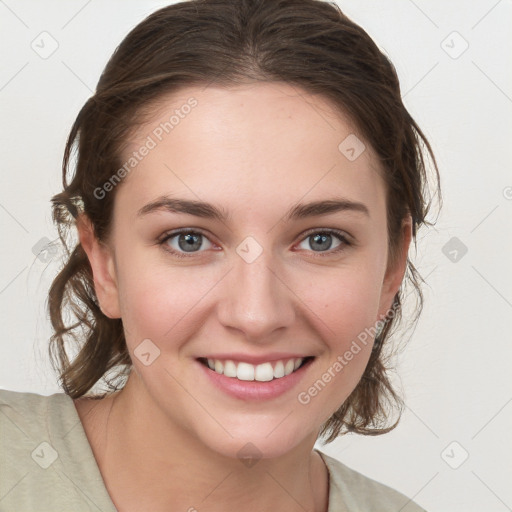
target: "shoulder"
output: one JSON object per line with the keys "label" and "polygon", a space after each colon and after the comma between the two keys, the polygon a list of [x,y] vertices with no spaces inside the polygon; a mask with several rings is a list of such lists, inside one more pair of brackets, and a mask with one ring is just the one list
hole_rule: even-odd
{"label": "shoulder", "polygon": [[63,393],[58,393],[47,396],[29,392],[21,392],[9,390],[0,390],[0,427],[2,431],[2,448],[8,448],[9,452],[19,449],[26,443],[32,443],[36,441],[46,439],[64,434],[66,430],[76,423],[76,412],[71,398]]}
{"label": "shoulder", "polygon": [[27,392],[21,392],[9,390],[0,390],[0,424],[3,434],[2,439],[5,441],[7,435],[11,440],[17,439],[22,440],[40,436],[47,428],[47,419],[50,408],[52,412],[62,412],[63,408],[68,407],[70,398],[62,394],[56,394],[48,396]]}
{"label": "shoulder", "polygon": [[329,502],[329,512],[336,510],[345,510],[349,512],[354,512],[362,510],[366,512],[408,512],[426,512],[425,510],[405,495],[390,487],[366,476],[350,468],[336,459],[327,455],[317,449],[329,470],[330,479]]}
{"label": "shoulder", "polygon": [[0,410],[5,410],[10,409],[18,412],[22,414],[25,413],[40,415],[46,413],[47,408],[50,403],[57,406],[69,402],[70,398],[62,393],[57,393],[49,396],[28,392],[22,392],[10,390],[0,389]]}
{"label": "shoulder", "polygon": [[[101,484],[101,479],[94,465],[94,459],[86,439],[72,399],[61,392],[47,396],[34,393],[5,390],[0,390],[0,466],[2,470],[0,481],[0,512],[15,510],[62,511],[66,510],[81,511],[97,510],[94,503],[87,497],[98,493],[97,489]],[[97,502],[108,504],[101,510],[110,510],[107,498],[100,491]]]}

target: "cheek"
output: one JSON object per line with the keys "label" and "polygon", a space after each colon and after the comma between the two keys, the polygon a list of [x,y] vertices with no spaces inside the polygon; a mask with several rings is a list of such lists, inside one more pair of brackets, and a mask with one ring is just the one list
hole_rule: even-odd
{"label": "cheek", "polygon": [[370,266],[363,266],[359,269],[352,266],[338,270],[323,276],[302,291],[303,300],[317,316],[324,326],[323,331],[332,348],[341,348],[359,335],[364,329],[373,325],[376,321],[379,305],[381,288],[379,283],[380,271]]}
{"label": "cheek", "polygon": [[185,340],[191,336],[197,327],[197,323],[191,321],[196,313],[201,310],[202,300],[215,283],[214,277],[210,271],[208,275],[203,274],[196,268],[177,268],[155,263],[149,264],[146,259],[143,264],[137,264],[133,259],[126,263],[120,273],[120,305],[124,328],[129,338],[128,343],[132,348],[137,344],[139,340],[149,338],[159,345],[174,340]]}
{"label": "cheek", "polygon": [[318,419],[325,421],[341,406],[358,384],[364,372],[372,351],[374,330],[379,303],[380,291],[378,284],[378,271],[367,266],[359,272],[353,267],[338,271],[335,276],[317,281],[318,287],[310,288],[305,302],[314,314],[309,318],[316,318],[315,329],[322,334],[324,348],[326,352],[310,377],[304,384],[297,398],[302,407],[306,404]]}

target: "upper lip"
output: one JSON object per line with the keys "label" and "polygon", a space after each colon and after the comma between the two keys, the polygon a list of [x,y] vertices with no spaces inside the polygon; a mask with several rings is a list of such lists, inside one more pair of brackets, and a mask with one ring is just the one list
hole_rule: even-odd
{"label": "upper lip", "polygon": [[230,360],[238,362],[244,362],[255,365],[267,362],[272,362],[282,360],[286,360],[298,358],[314,357],[310,355],[287,353],[275,353],[263,355],[251,355],[239,353],[221,354],[212,354],[202,357],[206,359],[213,359],[225,361],[226,360]]}

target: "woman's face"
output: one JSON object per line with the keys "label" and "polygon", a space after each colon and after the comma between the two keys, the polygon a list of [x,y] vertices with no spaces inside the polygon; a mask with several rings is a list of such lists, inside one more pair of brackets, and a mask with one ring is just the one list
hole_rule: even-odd
{"label": "woman's face", "polygon": [[[162,102],[153,118],[136,132],[122,156],[129,173],[113,192],[108,185],[101,190],[116,194],[110,250],[96,256],[88,251],[94,270],[96,291],[104,313],[122,318],[133,367],[129,383],[146,408],[219,454],[235,457],[243,447],[264,457],[280,456],[303,443],[313,443],[322,424],[337,410],[359,382],[371,353],[375,323],[387,312],[403,276],[405,256],[388,269],[385,188],[374,152],[347,120],[334,113],[326,101],[283,83],[257,83],[234,88],[198,87],[185,89]],[[307,362],[288,376],[280,377],[294,367],[296,358]],[[221,375],[206,365],[210,363],[231,376]]]}

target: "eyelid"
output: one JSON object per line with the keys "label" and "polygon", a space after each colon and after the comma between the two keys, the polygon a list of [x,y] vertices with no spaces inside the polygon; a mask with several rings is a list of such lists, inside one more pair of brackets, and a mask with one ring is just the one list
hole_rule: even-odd
{"label": "eyelid", "polygon": [[336,228],[311,228],[303,233],[302,236],[301,241],[313,234],[320,233],[324,233],[336,235],[343,239],[348,243],[355,243],[353,236],[347,232],[343,230]]}
{"label": "eyelid", "polygon": [[327,234],[338,239],[341,244],[337,247],[324,251],[319,251],[307,250],[307,252],[313,254],[314,257],[324,257],[333,256],[341,253],[348,248],[355,245],[353,237],[344,231],[336,228],[313,228],[303,233],[300,240],[297,245],[304,242],[309,237],[315,234]]}
{"label": "eyelid", "polygon": [[[340,252],[348,246],[354,245],[353,237],[345,231],[335,228],[312,228],[301,234],[299,242],[295,246],[301,243],[313,234],[328,234],[337,237],[340,242],[340,246],[332,250],[322,251],[314,251],[310,250],[306,251],[318,256],[331,255]],[[173,238],[182,233],[193,234],[199,234],[208,240],[211,245],[218,245],[211,241],[207,233],[201,228],[188,227],[186,228],[179,228],[168,231],[159,237],[157,241],[159,245],[164,245],[168,240]],[[165,250],[179,257],[191,257],[195,255],[200,254],[205,251],[190,252],[190,253],[178,251],[170,247],[166,247]]]}
{"label": "eyelid", "polygon": [[178,228],[167,231],[162,234],[157,240],[160,242],[173,237],[179,234],[184,233],[194,233],[202,235],[210,240],[209,235],[201,228],[189,227],[184,228]]}
{"label": "eyelid", "polygon": [[[161,235],[157,240],[158,245],[163,246],[165,245],[167,241],[183,233],[188,234],[199,234],[208,240],[209,243],[215,246],[216,244],[211,240],[209,235],[203,230],[200,228],[189,227],[185,228],[179,228],[168,231]],[[200,254],[206,251],[190,252],[190,253],[178,251],[169,246],[168,246],[163,249],[176,256],[185,258]]]}

